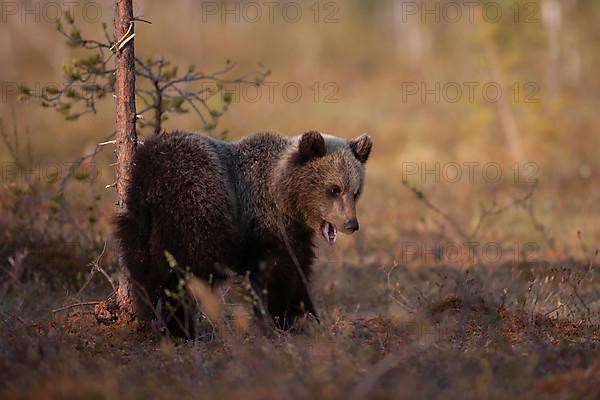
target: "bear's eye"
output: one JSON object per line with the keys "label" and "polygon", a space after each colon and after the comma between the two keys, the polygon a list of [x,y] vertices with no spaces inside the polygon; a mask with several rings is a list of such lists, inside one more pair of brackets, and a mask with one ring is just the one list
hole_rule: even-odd
{"label": "bear's eye", "polygon": [[332,186],[332,187],[328,189],[328,194],[332,197],[337,197],[341,194],[341,190],[339,186]]}
{"label": "bear's eye", "polygon": [[357,200],[361,193],[359,192],[361,191],[357,191],[354,195],[354,200]]}

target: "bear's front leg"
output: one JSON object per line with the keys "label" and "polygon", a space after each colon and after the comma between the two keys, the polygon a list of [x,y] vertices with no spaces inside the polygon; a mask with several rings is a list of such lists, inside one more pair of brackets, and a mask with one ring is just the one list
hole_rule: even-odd
{"label": "bear's front leg", "polygon": [[287,265],[286,268],[280,268],[274,273],[270,274],[269,278],[266,283],[266,300],[267,310],[278,328],[286,330],[290,328],[297,318],[310,315],[318,321],[318,316],[310,295],[309,290],[305,282],[308,283],[308,274],[304,273],[304,279],[300,274],[295,265]]}

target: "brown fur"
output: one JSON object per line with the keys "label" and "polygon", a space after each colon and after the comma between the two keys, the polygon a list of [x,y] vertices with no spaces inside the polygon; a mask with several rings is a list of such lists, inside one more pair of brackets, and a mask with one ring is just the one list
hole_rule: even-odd
{"label": "brown fur", "polygon": [[[350,141],[314,132],[309,132],[299,137],[287,138],[276,134],[260,133],[231,144],[204,136],[182,133],[164,134],[143,144],[134,156],[131,180],[126,201],[127,212],[117,216],[117,236],[132,278],[139,284],[139,294],[147,305],[154,304],[163,297],[165,289],[173,290],[179,278],[167,264],[164,253],[171,252],[181,267],[189,267],[194,274],[207,282],[214,283],[226,277],[228,271],[249,275],[255,291],[263,297],[268,310],[279,327],[288,328],[295,318],[306,313],[317,315],[306,285],[314,258],[313,239],[316,232],[319,236],[324,220],[343,229],[344,223],[356,217],[355,202],[362,189],[365,163],[371,150],[371,139],[365,135]],[[340,189],[339,196],[332,197],[330,191],[333,186]],[[150,318],[152,310],[148,307],[144,317]]]}

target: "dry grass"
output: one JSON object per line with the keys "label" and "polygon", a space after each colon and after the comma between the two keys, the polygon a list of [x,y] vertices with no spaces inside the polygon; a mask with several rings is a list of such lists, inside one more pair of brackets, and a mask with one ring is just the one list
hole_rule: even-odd
{"label": "dry grass", "polygon": [[[2,290],[0,361],[0,397],[9,399],[110,398],[341,398],[418,398],[557,398],[592,398],[600,390],[592,372],[600,361],[598,324],[586,322],[588,305],[596,322],[599,308],[592,302],[596,295],[598,267],[572,262],[548,265],[509,263],[492,266],[475,266],[470,269],[396,266],[391,272],[376,265],[319,265],[314,293],[322,312],[322,324],[306,321],[292,332],[275,332],[265,336],[251,319],[242,327],[234,323],[233,315],[249,310],[230,287],[216,292],[225,309],[225,318],[220,326],[205,324],[205,332],[198,340],[182,343],[152,333],[137,325],[99,324],[91,308],[79,307],[51,315],[50,309],[69,299],[31,283]],[[568,283],[569,273],[583,276],[576,290],[586,304],[578,301]],[[565,305],[556,310],[559,301]]]}

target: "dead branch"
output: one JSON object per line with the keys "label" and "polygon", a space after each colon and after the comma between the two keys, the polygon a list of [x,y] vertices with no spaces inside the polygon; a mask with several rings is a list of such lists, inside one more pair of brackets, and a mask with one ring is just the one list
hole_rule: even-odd
{"label": "dead branch", "polygon": [[403,180],[402,183],[407,188],[421,201],[430,209],[439,215],[450,224],[457,234],[458,233],[464,240],[470,241],[471,237],[467,234],[453,218],[448,214],[435,205],[427,198],[423,192],[415,187],[411,186],[406,180]]}
{"label": "dead branch", "polygon": [[87,302],[82,302],[73,304],[52,310],[53,315],[55,313],[78,307],[94,305],[101,303],[101,301],[89,301]]}

